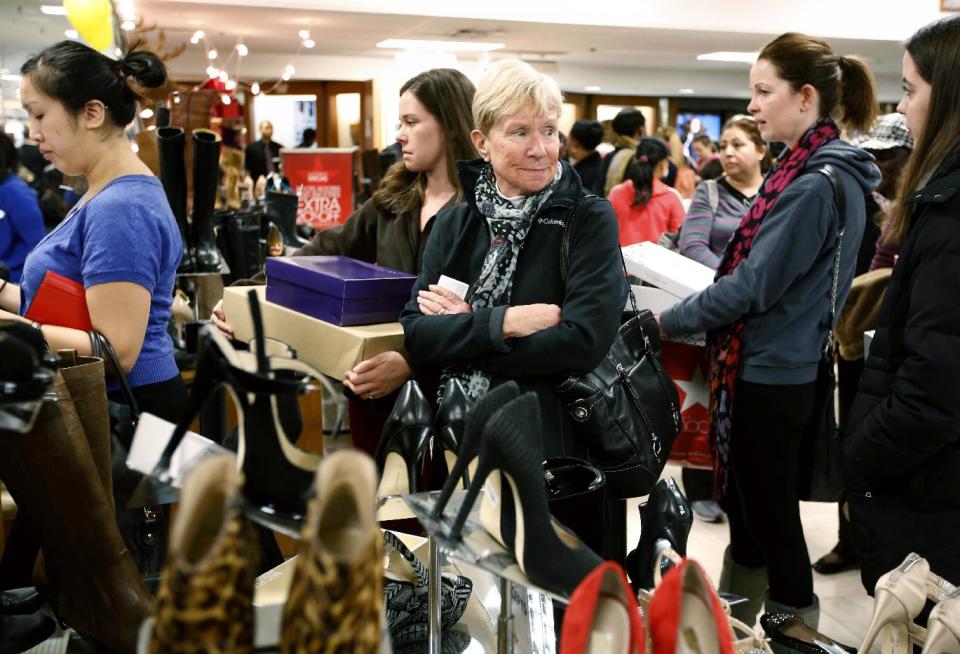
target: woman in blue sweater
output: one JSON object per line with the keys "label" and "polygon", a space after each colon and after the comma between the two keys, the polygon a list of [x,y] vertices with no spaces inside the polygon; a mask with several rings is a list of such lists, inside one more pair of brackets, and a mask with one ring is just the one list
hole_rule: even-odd
{"label": "woman in blue sweater", "polygon": [[45,233],[43,220],[36,194],[16,173],[18,158],[14,143],[6,133],[0,132],[0,260],[10,271],[9,281],[16,283],[20,281],[24,261],[27,255],[43,237]]}

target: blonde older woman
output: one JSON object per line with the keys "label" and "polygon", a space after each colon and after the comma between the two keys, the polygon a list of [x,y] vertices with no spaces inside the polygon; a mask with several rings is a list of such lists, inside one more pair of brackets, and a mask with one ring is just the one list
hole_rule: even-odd
{"label": "blonde older woman", "polygon": [[[578,200],[586,194],[574,169],[559,159],[558,125],[562,96],[556,82],[516,59],[493,63],[478,85],[473,107],[475,128],[471,136],[482,159],[458,164],[466,202],[440,213],[426,249],[413,297],[401,316],[408,354],[418,382],[429,391],[443,378],[458,377],[473,399],[482,396],[492,387],[510,380],[537,394],[543,418],[543,456],[576,455],[582,451],[553,388],[568,375],[593,369],[608,351],[618,328],[627,290],[620,262],[616,216],[606,200],[589,202],[571,235],[566,282],[561,281],[561,241],[565,226]],[[437,284],[443,275],[470,286],[464,299]]]}

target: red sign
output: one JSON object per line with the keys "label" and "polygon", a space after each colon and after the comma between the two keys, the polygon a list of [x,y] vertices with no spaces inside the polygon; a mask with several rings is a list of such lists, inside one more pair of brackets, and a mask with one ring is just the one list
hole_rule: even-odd
{"label": "red sign", "polygon": [[661,345],[662,363],[665,371],[677,388],[681,402],[681,429],[670,453],[670,460],[685,466],[700,468],[711,468],[713,458],[709,440],[709,366],[704,347],[695,346],[668,341],[663,341]]}
{"label": "red sign", "polygon": [[305,224],[319,230],[343,223],[353,210],[353,187],[354,155],[358,148],[303,148],[299,149],[285,149],[281,151],[284,174],[299,197],[298,224]]}

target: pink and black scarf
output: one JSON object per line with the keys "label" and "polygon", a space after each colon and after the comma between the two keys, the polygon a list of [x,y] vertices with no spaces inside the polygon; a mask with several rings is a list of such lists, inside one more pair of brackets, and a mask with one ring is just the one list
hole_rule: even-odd
{"label": "pink and black scarf", "polygon": [[[839,129],[830,117],[826,116],[813,125],[801,138],[794,148],[785,153],[766,177],[749,211],[744,217],[726,249],[716,274],[716,279],[732,274],[740,263],[748,258],[754,240],[765,218],[774,206],[780,195],[801,172],[809,158],[823,145],[839,138]],[[708,335],[709,358],[712,363],[710,383],[710,440],[714,450],[715,494],[720,498],[725,497],[728,477],[734,398],[737,375],[739,371],[745,317],[741,317],[735,323],[711,331]]]}

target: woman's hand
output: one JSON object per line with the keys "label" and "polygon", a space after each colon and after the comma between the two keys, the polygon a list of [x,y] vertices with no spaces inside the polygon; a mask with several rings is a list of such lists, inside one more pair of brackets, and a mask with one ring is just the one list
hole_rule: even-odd
{"label": "woman's hand", "polygon": [[453,292],[438,285],[428,285],[428,291],[420,291],[417,300],[421,312],[425,315],[438,315],[460,313],[472,313],[472,307]]}
{"label": "woman's hand", "polygon": [[223,301],[222,299],[214,306],[210,319],[214,326],[224,335],[231,339],[235,338],[234,330],[231,324],[226,319],[223,309]]}
{"label": "woman's hand", "polygon": [[399,352],[391,351],[374,356],[370,359],[362,361],[350,371],[345,374],[344,385],[354,393],[364,399],[370,399],[381,398],[393,392],[412,376],[412,372],[404,357]]}
{"label": "woman's hand", "polygon": [[503,324],[503,338],[518,338],[528,336],[535,333],[558,325],[561,320],[561,310],[559,306],[552,304],[532,304],[509,307],[505,312]]}

